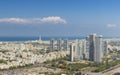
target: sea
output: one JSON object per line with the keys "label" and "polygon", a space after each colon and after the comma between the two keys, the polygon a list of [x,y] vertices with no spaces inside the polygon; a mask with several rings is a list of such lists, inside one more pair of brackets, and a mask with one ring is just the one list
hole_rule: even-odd
{"label": "sea", "polygon": [[[57,36],[52,36],[54,37],[49,36],[51,37],[47,36],[38,37],[36,36],[24,37],[25,36],[19,37],[18,36],[16,37],[11,36],[13,37],[9,36],[11,37],[6,36],[8,37],[2,37],[4,36],[1,37],[0,35],[0,42],[5,41],[5,42],[8,41],[27,41],[40,40],[40,39],[45,41],[53,39],[55,40],[62,39],[62,40],[66,39],[70,40],[81,39],[86,39],[86,37],[82,36],[81,37],[75,36],[67,36],[69,37],[65,36],[61,37]],[[108,38],[114,38],[112,37],[104,37],[105,39]],[[115,37],[118,38],[120,39],[120,37]]]}
{"label": "sea", "polygon": [[85,37],[55,37],[57,36],[53,37],[48,37],[44,36],[40,38],[40,37],[33,36],[31,37],[0,37],[0,41],[26,41],[37,40],[41,39],[42,40],[46,40],[55,39],[53,40],[64,39],[62,40],[66,39],[70,40],[81,39],[85,39]]}

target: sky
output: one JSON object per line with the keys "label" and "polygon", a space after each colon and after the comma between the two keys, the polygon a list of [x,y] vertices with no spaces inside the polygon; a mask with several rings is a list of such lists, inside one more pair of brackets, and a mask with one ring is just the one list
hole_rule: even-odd
{"label": "sky", "polygon": [[120,0],[0,0],[0,36],[37,36],[41,35],[42,36],[85,36],[89,34],[95,33],[100,34],[106,37],[120,37]]}

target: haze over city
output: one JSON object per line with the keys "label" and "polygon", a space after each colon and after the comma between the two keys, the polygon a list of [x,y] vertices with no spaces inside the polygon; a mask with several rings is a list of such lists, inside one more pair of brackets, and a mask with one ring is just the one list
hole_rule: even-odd
{"label": "haze over city", "polygon": [[106,37],[120,37],[119,35],[120,23],[119,18],[120,20],[120,9],[119,11],[120,3],[119,5],[120,1],[118,0],[74,0],[1,0],[0,3],[0,36],[37,36],[41,35],[46,36],[85,36],[91,33],[96,33],[104,35]]}

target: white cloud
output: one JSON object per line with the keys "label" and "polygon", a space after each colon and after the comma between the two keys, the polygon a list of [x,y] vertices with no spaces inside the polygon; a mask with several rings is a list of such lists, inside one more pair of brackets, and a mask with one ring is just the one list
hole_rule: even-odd
{"label": "white cloud", "polygon": [[56,16],[55,17],[53,16],[51,17],[45,17],[41,19],[42,22],[46,22],[51,23],[49,22],[58,23],[66,23],[66,21],[60,17]]}
{"label": "white cloud", "polygon": [[108,29],[109,28],[114,28],[118,26],[115,24],[107,24]]}
{"label": "white cloud", "polygon": [[36,18],[0,18],[0,23],[23,23],[27,24],[25,23],[31,24],[35,24],[48,23],[54,23],[52,24],[61,23],[66,24],[67,23],[66,20],[65,20],[58,16],[50,16],[50,17]]}
{"label": "white cloud", "polygon": [[25,19],[17,18],[0,18],[0,22],[4,22],[13,23],[25,23],[27,21]]}

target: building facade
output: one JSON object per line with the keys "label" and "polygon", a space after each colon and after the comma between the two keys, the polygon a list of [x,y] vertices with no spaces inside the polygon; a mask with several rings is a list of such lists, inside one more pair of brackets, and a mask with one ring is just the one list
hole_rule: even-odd
{"label": "building facade", "polygon": [[102,62],[103,54],[103,46],[102,35],[100,35],[92,34],[88,36],[87,39],[87,40],[89,44],[88,47],[89,45],[88,49],[89,47],[89,60],[92,61],[98,62]]}
{"label": "building facade", "polygon": [[63,50],[66,50],[64,51],[68,50],[68,39],[65,39],[63,43]]}
{"label": "building facade", "polygon": [[71,62],[75,61],[76,50],[75,47],[75,43],[71,43],[70,46],[70,60]]}
{"label": "building facade", "polygon": [[55,41],[56,40],[52,39],[50,41],[50,50],[55,50]]}
{"label": "building facade", "polygon": [[58,39],[57,42],[57,50],[62,50],[62,39]]}

